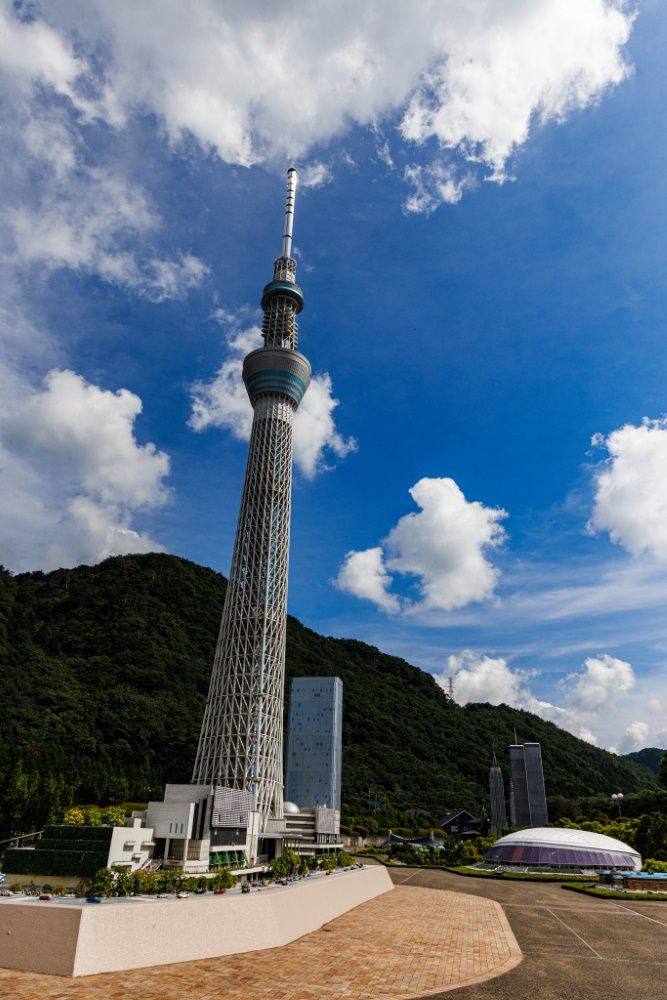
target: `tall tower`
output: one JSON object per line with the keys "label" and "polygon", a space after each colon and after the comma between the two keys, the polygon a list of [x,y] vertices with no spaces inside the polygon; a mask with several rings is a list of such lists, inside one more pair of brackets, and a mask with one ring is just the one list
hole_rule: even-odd
{"label": "tall tower", "polygon": [[504,782],[502,771],[497,762],[495,750],[493,756],[493,762],[489,774],[489,785],[491,808],[491,819],[490,834],[499,838],[507,826],[507,819]]}
{"label": "tall tower", "polygon": [[296,263],[291,254],[297,172],[289,169],[282,252],[274,264],[273,280],[265,286],[262,297],[264,346],[246,355],[242,375],[254,412],[248,459],[229,579],[207,701],[193,773],[193,783],[218,785],[246,791],[255,796],[262,830],[269,818],[283,818],[283,714],[287,594],[292,476],[292,428],[294,414],[308,386],[311,372],[309,361],[297,350],[297,315],[303,308],[303,293],[295,281]]}
{"label": "tall tower", "polygon": [[509,747],[511,774],[511,824],[520,828],[545,826],[548,821],[548,815],[540,744],[536,743],[513,744]]}

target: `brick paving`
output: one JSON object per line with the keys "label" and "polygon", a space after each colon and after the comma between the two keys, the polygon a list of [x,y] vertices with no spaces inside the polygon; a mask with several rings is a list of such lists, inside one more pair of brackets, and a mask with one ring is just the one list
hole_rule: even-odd
{"label": "brick paving", "polygon": [[522,957],[504,913],[497,902],[458,892],[396,886],[393,890],[350,911],[319,930],[281,948],[235,956],[73,979],[0,970],[0,996],[5,1000],[125,1000],[132,995],[143,1000],[351,1000],[395,1000],[432,995],[494,977],[514,967]]}

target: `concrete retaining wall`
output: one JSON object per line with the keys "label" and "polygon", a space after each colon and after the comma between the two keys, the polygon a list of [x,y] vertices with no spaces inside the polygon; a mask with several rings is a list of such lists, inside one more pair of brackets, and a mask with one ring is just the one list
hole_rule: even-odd
{"label": "concrete retaining wall", "polygon": [[309,879],[284,887],[275,887],[243,896],[239,894],[161,900],[143,899],[117,902],[103,901],[101,905],[4,901],[0,903],[0,967],[70,976],[79,976],[208,958],[281,946],[312,931],[345,912],[393,888],[385,867],[376,866]]}

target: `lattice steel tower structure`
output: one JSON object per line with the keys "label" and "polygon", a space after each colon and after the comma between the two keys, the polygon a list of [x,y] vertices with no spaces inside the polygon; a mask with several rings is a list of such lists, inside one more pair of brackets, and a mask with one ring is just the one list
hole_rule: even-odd
{"label": "lattice steel tower structure", "polygon": [[303,309],[303,294],[296,282],[296,263],[291,254],[297,172],[289,169],[282,252],[274,264],[273,280],[265,286],[262,297],[264,346],[247,354],[243,366],[243,378],[254,412],[248,459],[229,580],[192,781],[196,783],[220,785],[245,790],[255,795],[262,829],[268,819],[283,817],[283,715],[287,594],[292,476],[292,428],[294,414],[308,386],[311,372],[309,361],[297,349],[297,314]]}

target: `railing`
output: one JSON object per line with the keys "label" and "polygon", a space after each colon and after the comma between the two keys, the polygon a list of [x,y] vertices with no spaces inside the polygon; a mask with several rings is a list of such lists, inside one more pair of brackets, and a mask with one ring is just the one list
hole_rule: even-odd
{"label": "railing", "polygon": [[6,845],[12,846],[19,843],[19,841],[29,839],[35,837],[41,837],[44,831],[36,831],[31,833],[13,836],[4,840],[0,841],[0,850]]}

